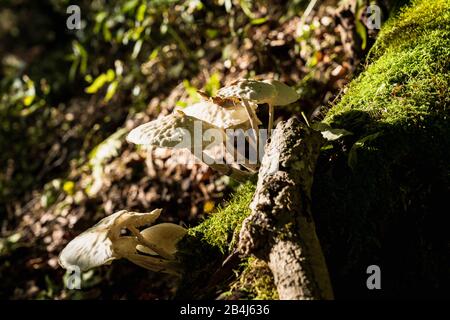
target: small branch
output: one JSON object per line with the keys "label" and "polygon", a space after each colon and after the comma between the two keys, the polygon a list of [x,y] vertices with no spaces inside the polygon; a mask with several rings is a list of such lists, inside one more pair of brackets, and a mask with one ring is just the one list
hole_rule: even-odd
{"label": "small branch", "polygon": [[240,253],[246,255],[253,254],[259,258],[267,261],[275,280],[280,299],[333,299],[332,289],[325,260],[316,234],[310,206],[310,191],[312,184],[316,161],[323,141],[321,134],[300,123],[297,119],[292,118],[288,121],[280,123],[273,132],[270,143],[266,146],[266,150],[259,173],[257,188],[251,205],[252,213],[244,222],[239,237],[238,249]]}

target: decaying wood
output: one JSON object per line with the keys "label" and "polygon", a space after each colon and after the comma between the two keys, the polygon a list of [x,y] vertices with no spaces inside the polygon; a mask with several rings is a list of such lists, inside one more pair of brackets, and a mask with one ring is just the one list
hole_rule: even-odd
{"label": "decaying wood", "polygon": [[266,150],[259,173],[257,188],[251,206],[252,214],[244,221],[239,238],[238,250],[241,254],[246,255],[252,254],[263,260],[267,261],[274,277],[280,299],[333,299],[333,295],[327,268],[320,244],[316,234],[314,222],[311,214],[310,201],[310,191],[312,184],[316,161],[323,141],[321,134],[304,125],[294,117],[288,121],[280,123],[274,131],[271,140],[266,147]]}

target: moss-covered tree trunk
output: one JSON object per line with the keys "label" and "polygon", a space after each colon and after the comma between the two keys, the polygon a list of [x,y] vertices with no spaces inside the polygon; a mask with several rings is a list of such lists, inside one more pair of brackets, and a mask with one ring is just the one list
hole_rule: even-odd
{"label": "moss-covered tree trunk", "polygon": [[[450,1],[446,0],[415,1],[397,17],[393,18],[384,26],[370,55],[366,70],[353,82],[339,103],[331,108],[324,121],[336,128],[343,128],[354,133],[322,153],[317,167],[313,189],[313,211],[337,297],[374,297],[439,296],[450,283],[448,268],[450,261],[448,224],[445,219],[448,211],[450,138],[450,91]],[[374,264],[381,268],[382,290],[369,291],[366,286],[366,267]]]}
{"label": "moss-covered tree trunk", "polygon": [[333,295],[327,268],[316,232],[311,212],[311,189],[315,167],[320,148],[324,140],[319,132],[313,130],[292,117],[289,121],[279,123],[272,135],[270,141],[266,147],[264,157],[259,171],[257,187],[251,205],[252,214],[244,221],[240,234],[238,247],[239,252],[245,255],[252,254],[267,262],[274,277],[274,281],[280,298],[288,300],[297,299],[332,299]]}
{"label": "moss-covered tree trunk", "polygon": [[[450,264],[449,237],[447,220],[450,179],[450,91],[450,0],[417,0],[384,26],[370,54],[365,72],[353,81],[339,103],[331,108],[323,121],[333,127],[346,129],[354,134],[322,148],[317,164],[312,191],[312,212],[326,260],[336,298],[444,296],[450,283],[448,268]],[[222,290],[227,290],[227,276],[218,277],[223,281],[208,281],[221,268],[221,261],[235,249],[236,237],[243,220],[250,212],[248,208],[251,188],[247,186],[237,193],[230,206],[192,231],[190,240],[185,242],[185,248],[190,247],[189,241],[195,241],[204,251],[188,254],[190,264],[182,288],[197,286],[199,282],[209,290],[209,296],[213,296],[218,283],[222,283]],[[366,285],[367,269],[372,264],[381,268],[382,290],[369,290]],[[192,263],[194,257],[199,256],[209,263]],[[242,271],[235,262],[230,268]]]}

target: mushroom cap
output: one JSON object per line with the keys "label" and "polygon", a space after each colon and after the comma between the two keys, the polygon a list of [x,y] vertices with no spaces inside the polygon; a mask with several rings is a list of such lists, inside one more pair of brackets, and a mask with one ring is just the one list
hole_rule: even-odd
{"label": "mushroom cap", "polygon": [[160,215],[163,209],[156,209],[148,213],[131,212],[124,210],[118,211],[123,213],[117,217],[113,223],[113,229],[111,229],[111,232],[114,232],[114,236],[116,237],[120,236],[120,232],[123,228],[132,227],[136,227],[136,228],[144,226],[153,224]]}
{"label": "mushroom cap", "polygon": [[[187,231],[186,229],[176,224],[170,223],[162,223],[150,227],[145,229],[141,232],[142,236],[148,241],[156,244],[163,249],[168,253],[174,256],[177,251],[177,245],[178,241],[186,235]],[[145,253],[153,255],[158,255],[154,251],[142,245],[137,245],[137,250]]]}
{"label": "mushroom cap", "polygon": [[149,213],[142,213],[130,212],[123,210],[115,213],[101,220],[95,225],[84,232],[69,242],[59,255],[59,262],[62,267],[66,269],[77,267],[83,272],[92,268],[111,263],[112,260],[124,257],[129,250],[135,250],[138,241],[132,237],[120,237],[122,229],[130,226],[139,227],[144,225],[151,224],[160,216],[161,209],[156,209]]}
{"label": "mushroom cap", "polygon": [[[214,125],[191,116],[182,111],[177,109],[171,114],[142,125],[132,130],[127,137],[127,141],[135,144],[144,145],[151,145],[156,147],[175,148],[186,148],[192,150],[196,147],[204,148],[210,144],[208,141],[203,141],[202,137],[195,136],[196,128],[200,128],[199,124],[201,123],[201,132],[202,136],[205,130],[214,129],[221,130]],[[200,122],[196,127],[195,122]]]}
{"label": "mushroom cap", "polygon": [[271,100],[272,105],[277,106],[282,106],[290,104],[296,101],[300,98],[300,96],[295,89],[289,86],[284,83],[277,80],[268,80],[263,82],[273,85],[276,90],[277,93],[275,97]]}
{"label": "mushroom cap", "polygon": [[248,121],[248,116],[244,107],[239,104],[239,102],[233,106],[229,107],[223,107],[209,100],[205,100],[182,109],[182,112],[189,116],[196,118],[211,124],[219,128],[225,129],[239,125]]}
{"label": "mushroom cap", "polygon": [[111,239],[108,236],[108,230],[92,230],[92,228],[84,232],[68,243],[68,244],[62,251],[59,256],[59,264],[65,269],[69,269],[77,267],[83,272],[92,268],[111,263],[112,260],[118,258],[114,253]]}
{"label": "mushroom cap", "polygon": [[254,102],[258,104],[266,103],[270,103],[277,94],[276,90],[274,86],[268,83],[261,81],[243,79],[239,80],[231,85],[222,88],[217,92],[217,96],[224,98],[232,98],[245,99]]}

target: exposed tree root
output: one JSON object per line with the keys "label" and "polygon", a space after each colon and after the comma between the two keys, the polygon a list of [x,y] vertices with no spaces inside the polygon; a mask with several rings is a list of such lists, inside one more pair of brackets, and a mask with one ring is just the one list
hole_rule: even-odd
{"label": "exposed tree root", "polygon": [[266,147],[266,150],[259,173],[257,188],[251,206],[252,213],[244,222],[240,233],[238,249],[241,254],[247,255],[252,254],[266,261],[271,269],[280,299],[333,299],[333,294],[327,268],[312,218],[310,204],[310,193],[316,161],[323,141],[320,134],[304,125],[294,117],[288,121],[280,123],[274,131],[271,140]]}

